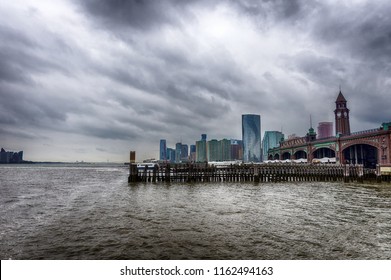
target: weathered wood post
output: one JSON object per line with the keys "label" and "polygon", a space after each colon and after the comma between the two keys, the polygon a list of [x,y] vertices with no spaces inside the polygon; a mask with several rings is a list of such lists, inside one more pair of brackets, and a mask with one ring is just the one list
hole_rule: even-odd
{"label": "weathered wood post", "polygon": [[148,167],[149,166],[145,165],[143,173],[143,181],[146,182],[147,182],[148,168]]}
{"label": "weathered wood post", "polygon": [[349,181],[350,171],[349,173],[350,169],[348,164],[347,166],[345,163],[344,168],[344,175],[343,173],[344,177],[344,182],[348,182]]}
{"label": "weathered wood post", "polygon": [[153,169],[153,173],[152,182],[156,182],[156,179],[158,170],[158,166],[159,165],[155,164]]}
{"label": "weathered wood post", "polygon": [[164,177],[166,177],[163,179],[167,182],[170,182],[171,179],[170,178],[171,169],[170,168],[170,163],[167,163],[165,167],[165,173]]}
{"label": "weathered wood post", "polygon": [[130,151],[129,171],[129,175],[128,180],[129,184],[131,182],[135,182],[139,181],[138,175],[137,164],[135,163],[136,153],[135,151]]}
{"label": "weathered wood post", "polygon": [[382,180],[382,177],[380,165],[378,163],[376,166],[376,180],[379,184]]}
{"label": "weathered wood post", "polygon": [[358,169],[357,172],[357,181],[362,183],[363,181],[364,173],[364,169],[362,164],[360,165],[358,165],[357,168]]}
{"label": "weathered wood post", "polygon": [[130,168],[128,180],[129,184],[131,182],[137,182],[138,180],[138,174],[137,165],[133,163],[130,163]]}
{"label": "weathered wood post", "polygon": [[254,181],[255,183],[259,183],[260,181],[259,171],[259,167],[254,167]]}

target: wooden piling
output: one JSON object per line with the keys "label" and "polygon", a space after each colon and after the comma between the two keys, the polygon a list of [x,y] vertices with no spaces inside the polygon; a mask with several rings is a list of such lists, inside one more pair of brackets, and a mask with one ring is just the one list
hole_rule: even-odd
{"label": "wooden piling", "polygon": [[155,165],[153,170],[149,170],[147,166],[138,171],[136,163],[130,163],[128,182],[158,182],[162,181],[169,182],[257,182],[316,182],[327,181],[361,182],[370,180],[382,182],[391,182],[391,175],[380,174],[380,168],[375,169],[367,169],[362,165],[324,165],[302,164],[271,164],[249,165],[231,165],[223,167],[214,166],[210,166],[203,164],[173,164]]}

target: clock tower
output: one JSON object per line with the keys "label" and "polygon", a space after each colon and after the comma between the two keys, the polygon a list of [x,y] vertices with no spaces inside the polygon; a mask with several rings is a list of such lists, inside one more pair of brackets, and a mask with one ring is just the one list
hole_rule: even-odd
{"label": "clock tower", "polygon": [[342,93],[340,89],[339,94],[335,103],[336,103],[336,109],[334,110],[335,116],[335,120],[336,136],[341,135],[349,135],[350,133],[349,110],[350,111],[346,106],[347,102]]}

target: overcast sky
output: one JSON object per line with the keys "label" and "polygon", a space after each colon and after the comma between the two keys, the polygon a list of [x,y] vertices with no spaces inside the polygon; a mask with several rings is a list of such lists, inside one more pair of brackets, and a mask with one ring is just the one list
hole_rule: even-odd
{"label": "overcast sky", "polygon": [[177,142],[192,144],[206,132],[208,139],[241,138],[241,115],[248,113],[261,114],[261,130],[282,130],[285,135],[294,134],[304,137],[309,127],[311,114],[315,129],[319,121],[335,121],[333,112],[340,85],[350,107],[351,129],[357,131],[379,127],[382,122],[391,121],[391,1],[318,1],[270,0],[256,1],[246,0],[232,1],[214,0],[186,1],[56,0],[24,1],[0,1],[0,146],[8,150],[24,150],[24,160],[73,161],[127,161],[131,150],[136,150],[138,159],[158,157],[159,139],[166,139],[170,148]]}

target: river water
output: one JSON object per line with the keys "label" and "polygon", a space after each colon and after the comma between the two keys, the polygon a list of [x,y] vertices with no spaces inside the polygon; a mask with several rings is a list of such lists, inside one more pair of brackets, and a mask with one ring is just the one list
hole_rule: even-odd
{"label": "river water", "polygon": [[78,165],[0,165],[0,259],[7,259],[391,259],[391,184],[375,185],[335,183],[199,183],[195,184],[177,183],[143,183],[132,185],[127,184],[128,169],[124,166]]}

